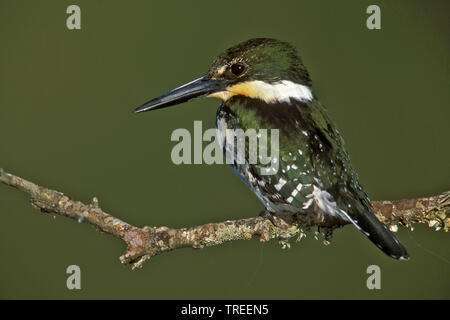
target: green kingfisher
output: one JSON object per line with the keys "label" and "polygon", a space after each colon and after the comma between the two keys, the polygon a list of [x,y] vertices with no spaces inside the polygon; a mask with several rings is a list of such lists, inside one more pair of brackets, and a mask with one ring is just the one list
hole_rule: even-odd
{"label": "green kingfisher", "polygon": [[256,38],[241,43],[228,49],[217,57],[206,74],[147,102],[132,112],[137,113],[158,109],[182,103],[199,97],[214,97],[222,100],[216,114],[216,125],[219,142],[225,151],[229,151],[234,141],[225,138],[227,129],[242,130],[279,129],[279,152],[272,161],[277,163],[278,170],[271,174],[261,174],[261,164],[249,161],[249,154],[245,154],[244,161],[234,161],[230,164],[234,171],[249,187],[262,202],[265,208],[263,216],[270,218],[274,215],[300,215],[312,212],[339,221],[343,224],[352,223],[378,247],[392,258],[403,260],[410,259],[407,251],[393,234],[375,217],[369,198],[361,186],[357,174],[353,168],[342,137],[326,110],[312,91],[312,82],[308,72],[296,50],[291,44],[274,39]]}

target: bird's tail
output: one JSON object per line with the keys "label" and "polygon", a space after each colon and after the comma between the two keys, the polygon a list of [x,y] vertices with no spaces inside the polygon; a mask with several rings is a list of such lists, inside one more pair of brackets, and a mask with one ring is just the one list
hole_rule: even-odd
{"label": "bird's tail", "polygon": [[375,245],[392,258],[402,260],[409,260],[410,257],[406,249],[386,226],[380,222],[372,212],[369,212],[365,214],[359,215],[357,219],[351,218],[353,224],[365,234]]}

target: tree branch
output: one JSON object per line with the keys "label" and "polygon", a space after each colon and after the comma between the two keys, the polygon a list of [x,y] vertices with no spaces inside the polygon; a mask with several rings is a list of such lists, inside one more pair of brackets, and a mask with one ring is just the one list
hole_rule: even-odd
{"label": "tree branch", "polygon": [[[342,221],[312,213],[295,217],[285,216],[274,217],[276,227],[267,219],[256,217],[206,224],[189,228],[174,229],[165,226],[140,228],[129,224],[103,211],[99,206],[98,199],[94,197],[92,202],[88,204],[73,200],[68,196],[58,191],[48,189],[16,176],[5,172],[0,168],[0,182],[18,189],[30,195],[31,205],[42,212],[64,216],[93,225],[98,230],[112,235],[124,241],[127,246],[127,251],[119,258],[123,264],[131,264],[133,269],[142,267],[144,262],[155,255],[168,251],[180,248],[201,248],[220,244],[227,241],[250,239],[254,236],[258,236],[263,243],[276,237],[284,248],[289,246],[289,239],[296,236],[299,241],[311,227],[317,226],[320,231],[315,232],[315,236],[324,235],[324,244],[328,244],[333,230],[344,225]],[[372,201],[375,212],[380,221],[389,226],[390,230],[396,232],[399,224],[412,228],[412,223],[426,223],[429,227],[447,232],[450,228],[450,190],[437,196],[393,201]]]}

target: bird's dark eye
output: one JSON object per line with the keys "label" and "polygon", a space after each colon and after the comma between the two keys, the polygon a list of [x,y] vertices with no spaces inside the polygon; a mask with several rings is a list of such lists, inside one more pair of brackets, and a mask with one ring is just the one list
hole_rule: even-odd
{"label": "bird's dark eye", "polygon": [[245,65],[244,65],[240,63],[236,63],[231,66],[231,71],[235,76],[239,76],[244,72],[246,68]]}

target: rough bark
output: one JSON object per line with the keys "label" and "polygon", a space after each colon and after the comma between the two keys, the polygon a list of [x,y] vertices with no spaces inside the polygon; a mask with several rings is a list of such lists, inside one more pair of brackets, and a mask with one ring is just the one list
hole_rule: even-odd
{"label": "rough bark", "polygon": [[[95,196],[90,204],[85,204],[79,201],[73,200],[68,196],[58,191],[48,189],[4,171],[0,168],[0,182],[18,189],[30,195],[31,205],[44,213],[64,216],[93,225],[96,229],[109,234],[124,241],[127,246],[127,251],[119,258],[123,264],[131,264],[133,269],[142,267],[143,263],[150,258],[161,253],[175,249],[188,247],[197,249],[207,246],[218,245],[227,241],[250,239],[254,236],[258,236],[261,242],[265,242],[275,238],[279,241],[283,248],[290,246],[289,239],[295,237],[299,240],[305,236],[305,231],[314,226],[319,227],[315,234],[316,239],[321,234],[324,238],[324,244],[328,243],[333,230],[344,225],[341,221],[331,220],[313,212],[308,216],[298,216],[296,220],[285,217],[274,217],[275,226],[267,219],[260,217],[254,217],[208,224],[187,228],[174,229],[165,226],[155,227],[146,226],[141,228],[129,224],[105,212],[100,208],[98,200]],[[450,190],[437,196],[391,201],[372,201],[372,205],[378,218],[389,227],[391,231],[397,231],[398,225],[406,226],[412,229],[412,223],[425,223],[431,228],[448,232],[450,228]]]}

